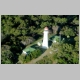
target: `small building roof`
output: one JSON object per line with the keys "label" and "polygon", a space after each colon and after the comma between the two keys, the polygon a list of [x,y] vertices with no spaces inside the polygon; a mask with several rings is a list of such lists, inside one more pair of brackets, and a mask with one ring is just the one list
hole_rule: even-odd
{"label": "small building roof", "polygon": [[28,52],[30,51],[31,52],[35,50],[35,49],[30,47],[26,47],[23,51]]}
{"label": "small building roof", "polygon": [[53,41],[55,41],[60,40],[60,36],[55,36],[53,39]]}
{"label": "small building roof", "polygon": [[55,39],[59,39],[61,37],[59,36],[55,36]]}

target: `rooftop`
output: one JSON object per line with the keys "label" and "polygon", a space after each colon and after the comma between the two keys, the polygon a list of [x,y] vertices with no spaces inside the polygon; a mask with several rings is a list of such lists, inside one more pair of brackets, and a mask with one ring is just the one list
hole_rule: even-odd
{"label": "rooftop", "polygon": [[48,30],[48,27],[45,27],[44,30]]}
{"label": "rooftop", "polygon": [[35,48],[27,47],[23,50],[26,52],[31,52],[35,50]]}

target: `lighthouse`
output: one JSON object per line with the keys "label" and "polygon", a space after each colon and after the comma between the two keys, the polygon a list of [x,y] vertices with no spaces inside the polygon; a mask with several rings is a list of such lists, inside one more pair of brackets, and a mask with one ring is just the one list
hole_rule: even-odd
{"label": "lighthouse", "polygon": [[43,34],[44,32],[43,39],[42,47],[46,49],[48,48],[48,27],[45,27],[44,30]]}

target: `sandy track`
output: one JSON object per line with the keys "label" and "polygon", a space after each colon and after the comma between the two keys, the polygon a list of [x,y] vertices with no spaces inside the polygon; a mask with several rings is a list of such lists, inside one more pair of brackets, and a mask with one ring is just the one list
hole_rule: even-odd
{"label": "sandy track", "polygon": [[36,62],[40,60],[45,56],[49,54],[50,50],[50,47],[49,49],[45,51],[42,55],[37,58],[32,60],[26,64],[36,64]]}

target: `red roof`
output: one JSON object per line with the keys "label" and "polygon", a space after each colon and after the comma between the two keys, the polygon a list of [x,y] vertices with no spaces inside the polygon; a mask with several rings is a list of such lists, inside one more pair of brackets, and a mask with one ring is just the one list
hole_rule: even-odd
{"label": "red roof", "polygon": [[48,30],[48,27],[45,27],[44,30]]}

